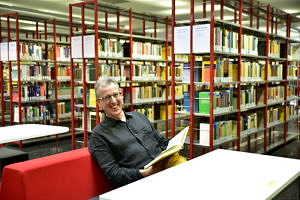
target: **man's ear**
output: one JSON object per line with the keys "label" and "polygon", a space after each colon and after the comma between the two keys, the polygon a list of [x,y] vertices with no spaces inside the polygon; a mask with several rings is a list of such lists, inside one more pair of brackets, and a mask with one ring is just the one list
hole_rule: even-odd
{"label": "man's ear", "polygon": [[98,106],[100,111],[102,110],[102,104],[98,99],[96,102]]}

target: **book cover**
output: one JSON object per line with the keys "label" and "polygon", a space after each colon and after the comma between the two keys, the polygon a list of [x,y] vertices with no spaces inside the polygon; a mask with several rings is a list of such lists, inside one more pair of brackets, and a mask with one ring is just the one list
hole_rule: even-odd
{"label": "book cover", "polygon": [[162,151],[159,155],[144,167],[146,169],[158,162],[180,151],[183,147],[185,139],[188,133],[189,127],[187,127],[183,129],[183,130],[170,140],[166,149],[167,150]]}

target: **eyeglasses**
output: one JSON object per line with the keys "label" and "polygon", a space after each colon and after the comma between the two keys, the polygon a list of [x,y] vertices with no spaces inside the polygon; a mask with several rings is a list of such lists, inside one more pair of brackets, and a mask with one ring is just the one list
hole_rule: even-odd
{"label": "eyeglasses", "polygon": [[106,101],[108,101],[112,99],[112,97],[116,99],[117,98],[121,96],[121,92],[117,92],[119,93],[116,93],[112,95],[110,95],[103,97],[98,98],[97,100]]}

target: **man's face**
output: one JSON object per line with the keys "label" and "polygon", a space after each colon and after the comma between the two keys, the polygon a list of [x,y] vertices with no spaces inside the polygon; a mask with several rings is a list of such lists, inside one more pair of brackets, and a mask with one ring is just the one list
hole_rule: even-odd
{"label": "man's face", "polygon": [[123,113],[122,109],[123,97],[120,93],[119,89],[117,85],[112,84],[112,85],[107,86],[98,88],[98,94],[101,94],[99,99],[97,101],[98,106],[105,112],[107,116],[116,119],[121,119],[122,113]]}

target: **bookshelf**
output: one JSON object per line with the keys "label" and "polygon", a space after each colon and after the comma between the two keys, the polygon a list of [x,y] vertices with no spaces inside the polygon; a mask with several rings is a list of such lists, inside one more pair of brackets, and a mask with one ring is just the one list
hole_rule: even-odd
{"label": "bookshelf", "polygon": [[[1,48],[1,112],[1,126],[26,123],[58,124],[63,122],[64,124],[69,123],[66,116],[60,115],[61,110],[58,105],[70,100],[70,97],[62,99],[58,91],[61,91],[60,76],[57,76],[58,66],[64,66],[68,65],[69,44],[67,40],[63,41],[60,36],[57,40],[56,23],[56,19],[51,20],[38,18],[34,21],[29,17],[21,16],[17,13],[1,15]],[[35,31],[27,30],[25,26],[29,23],[35,23]],[[64,36],[67,34],[58,33]],[[20,142],[20,147],[22,147],[22,142]]]}
{"label": "bookshelf", "polygon": [[[201,1],[203,18],[195,20],[195,2],[191,1],[190,20],[181,21],[176,20],[175,1],[172,1],[172,12],[173,52],[173,60],[176,55],[184,55],[189,57],[189,61],[183,69],[183,82],[177,83],[172,76],[174,84],[186,84],[185,96],[181,112],[174,112],[172,119],[178,114],[189,116],[190,135],[189,142],[189,153],[191,158],[207,151],[211,151],[216,148],[227,148],[242,151],[259,152],[264,153],[279,145],[285,144],[291,139],[300,135],[297,133],[288,132],[288,125],[298,120],[299,116],[298,110],[299,106],[299,60],[294,58],[299,52],[299,39],[291,38],[290,32],[291,22],[291,16],[267,5],[262,5],[258,2],[241,0],[231,1],[210,1],[210,18],[206,17],[207,3]],[[224,8],[236,8],[231,12],[233,16],[233,22],[224,19]],[[279,34],[278,28],[281,23],[286,25],[285,35]],[[220,7],[220,14],[215,11],[216,6]],[[172,122],[172,131],[176,130],[176,125]],[[256,17],[256,28],[254,28],[253,17]],[[244,25],[245,20],[249,21],[248,25]],[[172,105],[174,111],[176,105]]]}
{"label": "bookshelf", "polygon": [[[84,145],[87,145],[87,141],[88,135],[95,125],[101,121],[101,115],[97,106],[94,92],[94,85],[98,78],[107,77],[115,79],[120,85],[124,98],[124,110],[129,111],[138,111],[145,114],[153,124],[155,128],[169,138],[170,120],[171,106],[170,102],[172,98],[169,91],[171,81],[170,78],[170,50],[171,48],[168,31],[166,31],[165,38],[158,38],[156,31],[158,27],[169,29],[170,23],[169,19],[138,13],[131,10],[133,9],[125,10],[107,5],[99,5],[97,1],[90,2],[82,2],[69,5],[70,25],[71,49],[71,88],[82,87],[83,98],[82,100],[73,98],[71,103],[74,107],[73,112],[76,110],[83,114],[79,117],[72,116],[72,127],[73,143],[75,138],[75,131],[83,132],[84,138]],[[180,80],[182,71],[182,62],[177,61],[176,64],[176,78]],[[88,44],[92,51],[90,56],[86,56],[86,37],[92,37],[92,42]],[[81,15],[81,27],[73,26],[72,24],[76,15]],[[180,101],[183,97],[182,86],[177,86],[177,92],[176,101]],[[81,53],[85,56],[74,57],[75,48],[82,49]],[[108,24],[108,16],[116,18],[117,24]],[[153,27],[153,33],[147,33],[145,27]],[[105,19],[103,25],[96,20],[103,18]],[[120,24],[120,18],[129,23],[127,24]],[[76,37],[85,42],[75,43]],[[82,15],[86,12],[90,12],[91,15]],[[135,26],[140,23],[143,26]]]}

